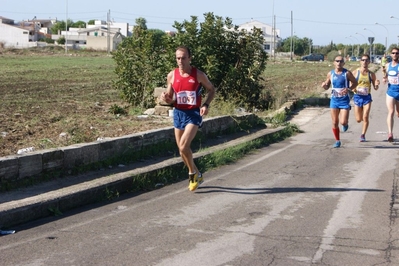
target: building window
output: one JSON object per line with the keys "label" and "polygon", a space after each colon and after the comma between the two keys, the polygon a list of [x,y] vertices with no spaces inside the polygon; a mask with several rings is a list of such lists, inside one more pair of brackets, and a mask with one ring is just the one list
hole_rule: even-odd
{"label": "building window", "polygon": [[270,44],[265,44],[264,46],[264,50],[270,50],[271,49]]}

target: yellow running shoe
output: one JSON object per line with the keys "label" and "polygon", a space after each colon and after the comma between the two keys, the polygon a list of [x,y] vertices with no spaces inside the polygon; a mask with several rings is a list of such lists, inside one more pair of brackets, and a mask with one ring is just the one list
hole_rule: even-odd
{"label": "yellow running shoe", "polygon": [[189,185],[188,187],[190,191],[193,191],[197,189],[199,184],[198,181],[198,174],[196,173],[192,174],[189,174]]}
{"label": "yellow running shoe", "polygon": [[204,181],[204,179],[202,173],[199,173],[198,176],[197,180],[200,186]]}

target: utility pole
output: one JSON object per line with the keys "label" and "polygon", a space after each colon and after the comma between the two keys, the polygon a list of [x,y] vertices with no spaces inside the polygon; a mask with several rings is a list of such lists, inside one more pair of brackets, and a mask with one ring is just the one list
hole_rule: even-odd
{"label": "utility pole", "polygon": [[69,53],[68,52],[67,42],[68,38],[67,39],[68,33],[68,29],[67,25],[68,21],[68,0],[66,0],[66,20],[65,25],[66,23],[65,28],[65,54]]}
{"label": "utility pole", "polygon": [[275,60],[275,39],[274,41],[275,33],[274,16],[274,0],[273,0],[272,5],[272,33],[273,35],[271,43],[271,49],[272,55],[274,58],[274,62]]}
{"label": "utility pole", "polygon": [[275,49],[276,45],[276,19],[274,15],[273,26],[273,49],[274,47],[273,51],[274,49],[273,55],[274,53],[274,62],[276,59],[276,47]]}
{"label": "utility pole", "polygon": [[107,52],[109,55],[110,51],[110,36],[111,38],[110,33],[110,11],[109,9],[107,16]]}
{"label": "utility pole", "polygon": [[291,52],[291,56],[290,54],[291,62],[293,59],[293,54],[294,50],[293,43],[293,11],[291,11],[291,50],[290,48]]}

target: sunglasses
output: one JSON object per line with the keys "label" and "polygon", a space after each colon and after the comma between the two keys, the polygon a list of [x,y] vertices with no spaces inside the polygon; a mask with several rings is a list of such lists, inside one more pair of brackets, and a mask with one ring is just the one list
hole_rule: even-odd
{"label": "sunglasses", "polygon": [[339,63],[343,63],[345,61],[341,60],[335,60],[335,62]]}
{"label": "sunglasses", "polygon": [[399,52],[392,52],[391,54],[399,55]]}
{"label": "sunglasses", "polygon": [[[370,61],[368,60],[370,59],[361,59],[361,61],[366,62]],[[398,52],[398,54],[399,54],[399,53]]]}

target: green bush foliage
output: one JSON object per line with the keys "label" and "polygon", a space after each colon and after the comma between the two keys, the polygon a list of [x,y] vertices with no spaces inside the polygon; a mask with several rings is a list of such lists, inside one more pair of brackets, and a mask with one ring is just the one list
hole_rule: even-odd
{"label": "green bush foliage", "polygon": [[170,35],[136,26],[132,37],[126,38],[113,55],[117,66],[115,70],[117,78],[114,82],[115,87],[121,92],[122,98],[134,106],[138,106],[146,108],[154,105],[153,93],[154,87],[166,86],[166,75],[176,66],[175,53],[176,46],[185,45],[191,49],[193,57],[191,63],[206,73],[217,89],[218,100],[225,101],[230,101],[240,106],[261,108],[267,105],[262,99],[261,75],[266,67],[267,55],[263,48],[263,36],[260,29],[254,29],[250,32],[238,30],[238,26],[232,25],[232,20],[228,18],[224,19],[211,13],[205,13],[205,22],[199,23],[196,16],[191,16],[191,21],[175,22],[176,34]]}

